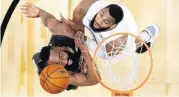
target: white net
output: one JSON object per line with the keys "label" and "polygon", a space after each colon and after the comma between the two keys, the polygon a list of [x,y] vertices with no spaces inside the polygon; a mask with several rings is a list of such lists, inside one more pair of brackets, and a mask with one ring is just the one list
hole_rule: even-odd
{"label": "white net", "polygon": [[[150,59],[148,54],[140,54],[136,53],[136,49],[139,47],[144,46],[142,41],[138,40],[133,36],[127,35],[127,38],[125,35],[121,36],[120,34],[118,38],[117,35],[116,35],[105,40],[99,47],[100,48],[105,48],[105,51],[102,52],[105,53],[105,59],[98,59],[97,66],[99,72],[101,77],[101,81],[112,89],[119,90],[123,91],[132,89],[136,87],[142,83],[147,75],[148,75],[150,68]],[[99,51],[98,52],[97,50],[97,56]]]}

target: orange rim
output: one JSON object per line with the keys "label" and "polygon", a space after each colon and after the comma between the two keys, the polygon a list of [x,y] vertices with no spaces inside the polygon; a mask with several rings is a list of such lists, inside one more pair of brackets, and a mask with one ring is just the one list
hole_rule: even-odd
{"label": "orange rim", "polygon": [[[113,34],[108,37],[103,39],[96,48],[94,53],[93,56],[93,69],[94,67],[93,71],[96,77],[102,86],[103,86],[112,92],[129,93],[131,93],[136,90],[140,88],[146,83],[150,76],[152,72],[153,66],[152,54],[150,49],[146,43],[141,39],[137,36],[133,34],[129,33],[119,32],[114,34]],[[96,57],[97,52],[100,46],[108,39],[114,36],[116,36],[117,35],[127,35],[132,36],[139,40],[144,44],[147,49],[148,53],[150,57],[150,68],[148,73],[144,80],[140,83],[142,84],[140,84],[134,88],[127,90],[123,90],[121,91],[122,90],[117,90],[113,89],[106,85],[104,85],[106,84],[102,82],[96,72],[96,68],[95,67],[97,66],[94,61]]]}

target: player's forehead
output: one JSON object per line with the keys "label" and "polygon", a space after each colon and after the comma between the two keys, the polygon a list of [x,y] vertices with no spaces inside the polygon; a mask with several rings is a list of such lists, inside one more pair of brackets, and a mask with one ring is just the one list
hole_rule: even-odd
{"label": "player's forehead", "polygon": [[109,8],[104,8],[99,11],[105,11],[103,12],[109,13]]}
{"label": "player's forehead", "polygon": [[52,51],[56,51],[60,52],[66,49],[62,48],[64,47],[53,46]]}
{"label": "player's forehead", "polygon": [[100,15],[100,14],[104,16],[106,18],[103,18],[113,22],[114,21],[116,20],[110,15],[109,8],[104,8],[102,9],[96,14]]}
{"label": "player's forehead", "polygon": [[100,14],[98,13],[102,13],[106,16],[110,16],[109,17],[111,16],[109,10],[109,8],[104,8],[102,9],[97,13]]}
{"label": "player's forehead", "polygon": [[61,54],[66,54],[64,55],[68,54],[61,48],[55,47],[50,51],[50,55],[53,56],[59,56]]}

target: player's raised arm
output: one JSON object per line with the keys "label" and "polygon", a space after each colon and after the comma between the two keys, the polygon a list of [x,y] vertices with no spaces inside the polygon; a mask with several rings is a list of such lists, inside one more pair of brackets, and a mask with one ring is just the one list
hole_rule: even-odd
{"label": "player's raised arm", "polygon": [[59,29],[58,24],[60,24],[60,21],[57,19],[51,14],[33,5],[29,3],[26,3],[21,6],[21,11],[26,17],[33,18],[38,18],[40,17],[42,21],[42,22],[45,26],[49,28],[50,31],[56,33],[54,32],[58,32],[58,27]]}
{"label": "player's raised arm", "polygon": [[79,24],[83,22],[82,21],[87,12],[91,6],[91,5],[97,1],[99,0],[81,0],[77,6],[75,8],[73,12],[73,16],[72,19],[74,22]]}
{"label": "player's raised arm", "polygon": [[94,69],[93,66],[93,60],[89,52],[88,53],[88,48],[86,44],[85,43],[84,38],[84,34],[81,33],[83,32],[77,32],[75,35],[75,43],[80,49],[84,58],[85,63],[83,64],[86,64],[87,68],[87,73],[84,73],[80,72],[82,73],[77,73],[71,76],[71,84],[81,86],[87,86],[94,85],[98,83],[98,81],[93,70]]}

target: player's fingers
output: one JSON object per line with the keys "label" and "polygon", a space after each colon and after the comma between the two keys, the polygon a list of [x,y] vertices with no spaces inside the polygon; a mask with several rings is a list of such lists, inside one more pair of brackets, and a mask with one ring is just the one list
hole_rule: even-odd
{"label": "player's fingers", "polygon": [[27,10],[28,7],[24,7],[22,6],[21,5],[20,10]]}
{"label": "player's fingers", "polygon": [[77,39],[79,33],[77,31],[74,36],[74,39]]}
{"label": "player's fingers", "polygon": [[83,42],[84,38],[84,36],[82,32],[80,30],[80,36],[81,44]]}
{"label": "player's fingers", "polygon": [[82,41],[81,36],[82,38],[82,32],[77,32],[79,33],[78,36],[78,41],[81,46],[82,42],[80,41]]}
{"label": "player's fingers", "polygon": [[82,46],[82,42],[81,37],[82,33],[81,32],[77,32],[80,33],[78,35],[77,42],[79,46]]}
{"label": "player's fingers", "polygon": [[19,7],[22,8],[27,8],[27,6],[23,4]]}
{"label": "player's fingers", "polygon": [[67,20],[69,25],[73,26],[77,25],[71,20],[69,19]]}
{"label": "player's fingers", "polygon": [[19,8],[22,10],[26,10],[27,11],[31,9],[33,7],[28,5],[27,5],[23,5]]}
{"label": "player's fingers", "polygon": [[26,4],[33,5],[31,3],[27,2],[24,3]]}
{"label": "player's fingers", "polygon": [[60,13],[60,17],[63,17],[62,13],[60,11],[59,15]]}
{"label": "player's fingers", "polygon": [[73,26],[73,25],[70,20],[69,22],[69,19],[67,19],[64,17],[63,16],[61,13],[60,16],[62,22],[67,24],[71,26]]}
{"label": "player's fingers", "polygon": [[[77,39],[75,36],[74,39],[75,44],[77,44]],[[76,36],[76,34],[74,35]]]}
{"label": "player's fingers", "polygon": [[21,5],[20,10],[26,10],[28,8],[26,7],[22,7]]}
{"label": "player's fingers", "polygon": [[30,5],[25,3],[24,5],[23,3],[21,7],[27,7],[25,8],[29,7],[32,7],[34,5]]}
{"label": "player's fingers", "polygon": [[78,44],[77,40],[78,34],[78,32],[77,32],[74,37],[75,44],[78,46],[77,44]]}
{"label": "player's fingers", "polygon": [[26,7],[24,8],[29,7],[25,4],[22,4],[21,7]]}
{"label": "player's fingers", "polygon": [[63,22],[64,22],[64,18],[61,12],[60,13],[60,17],[62,21]]}
{"label": "player's fingers", "polygon": [[29,13],[27,11],[21,11],[21,14],[22,12],[25,16],[26,15]]}
{"label": "player's fingers", "polygon": [[81,40],[84,40],[84,33],[81,32],[81,37],[80,35]]}
{"label": "player's fingers", "polygon": [[26,14],[27,14],[28,11],[27,8],[20,8],[21,13]]}
{"label": "player's fingers", "polygon": [[80,38],[81,37],[81,33],[82,32],[78,31],[78,36],[76,37]]}
{"label": "player's fingers", "polygon": [[84,44],[85,42],[85,35],[83,33],[81,36],[81,43]]}
{"label": "player's fingers", "polygon": [[22,11],[26,11],[26,8],[24,7],[20,7],[21,12]]}
{"label": "player's fingers", "polygon": [[72,27],[74,26],[70,21],[66,19],[66,23]]}
{"label": "player's fingers", "polygon": [[27,11],[28,9],[28,7],[20,7],[20,10],[23,11]]}
{"label": "player's fingers", "polygon": [[33,16],[31,12],[27,11],[26,15],[25,13],[26,17],[32,17],[33,19]]}
{"label": "player's fingers", "polygon": [[80,40],[76,39],[75,44],[77,47],[80,47],[79,41]]}
{"label": "player's fingers", "polygon": [[24,4],[30,7],[31,6],[34,6],[30,3],[27,2]]}
{"label": "player's fingers", "polygon": [[77,39],[76,37],[77,45],[80,46],[81,45],[80,42],[81,41],[80,38],[81,34],[80,36],[80,32],[77,32]]}

